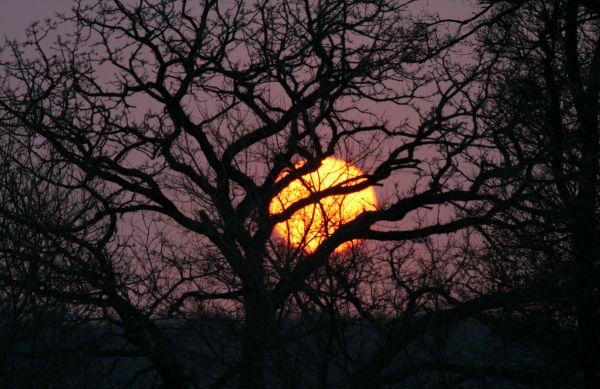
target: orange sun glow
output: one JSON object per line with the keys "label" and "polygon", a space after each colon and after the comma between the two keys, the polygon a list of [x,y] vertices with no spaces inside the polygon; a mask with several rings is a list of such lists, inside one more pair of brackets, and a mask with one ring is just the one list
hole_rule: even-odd
{"label": "orange sun glow", "polygon": [[[309,253],[313,253],[322,242],[342,225],[352,220],[365,211],[376,209],[376,195],[372,186],[352,193],[328,196],[315,203],[310,204],[293,213],[289,219],[276,225],[274,230],[293,246],[302,248]],[[329,157],[323,160],[321,166],[314,172],[304,175],[293,181],[278,194],[272,201],[270,205],[270,214],[277,214],[282,212],[294,203],[315,193],[335,186],[350,187],[364,181],[366,178],[356,179],[364,174],[359,168],[345,161]],[[338,246],[334,252],[338,253],[352,246],[357,241],[349,241]],[[301,167],[304,162],[296,164],[296,168]],[[283,177],[290,172],[285,172],[279,179]]]}

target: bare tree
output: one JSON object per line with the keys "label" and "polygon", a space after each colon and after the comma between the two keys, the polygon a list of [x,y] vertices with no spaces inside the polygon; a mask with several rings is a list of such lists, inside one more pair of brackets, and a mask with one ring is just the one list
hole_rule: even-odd
{"label": "bare tree", "polygon": [[[486,269],[498,287],[507,290],[528,289],[528,297],[518,309],[513,307],[511,320],[498,322],[511,335],[533,343],[545,350],[546,370],[558,372],[564,383],[572,386],[578,371],[583,374],[583,387],[592,388],[600,385],[599,332],[600,328],[598,282],[598,102],[600,90],[600,40],[598,32],[599,5],[592,1],[521,2],[521,9],[491,28],[482,42],[487,55],[499,58],[491,76],[488,111],[484,114],[486,125],[496,128],[498,150],[514,159],[527,160],[530,167],[527,194],[518,207],[512,209],[504,219],[510,227],[502,230],[490,230],[486,234],[490,247]],[[495,2],[500,8],[511,2]]]}
{"label": "bare tree", "polygon": [[[412,17],[408,1],[285,1],[269,3],[161,1],[76,1],[72,14],[62,21],[73,27],[52,43],[46,42],[54,27],[33,26],[27,44],[9,43],[5,48],[0,89],[0,124],[4,136],[22,143],[25,150],[35,154],[37,190],[65,192],[52,209],[62,217],[45,219],[5,207],[1,216],[40,234],[56,251],[35,248],[35,257],[48,266],[48,280],[36,285],[35,294],[52,297],[120,327],[129,346],[111,352],[115,355],[137,354],[147,357],[167,388],[190,387],[197,372],[185,365],[185,351],[168,330],[174,319],[191,320],[201,312],[242,320],[243,325],[234,344],[239,345],[239,356],[215,351],[213,339],[204,339],[204,344],[224,368],[221,377],[199,377],[221,385],[236,377],[240,387],[264,388],[269,353],[284,342],[281,317],[299,310],[330,313],[331,335],[341,322],[337,311],[342,305],[367,319],[382,315],[399,315],[386,329],[383,343],[367,363],[357,363],[349,376],[358,384],[377,381],[399,351],[418,335],[431,317],[418,314],[448,308],[439,317],[465,318],[481,310],[494,308],[504,299],[471,300],[472,295],[457,295],[453,276],[439,263],[408,269],[415,277],[395,274],[407,243],[489,222],[518,190],[514,185],[499,195],[493,188],[511,174],[514,161],[488,152],[489,144],[475,113],[481,109],[472,84],[494,64],[484,61],[468,65],[451,61],[450,49],[486,24],[476,23]],[[274,227],[297,211],[328,196],[352,193],[370,186],[384,187],[378,210],[365,211],[330,234],[313,252],[287,246],[272,235]],[[291,182],[315,170],[332,155],[362,167],[365,175],[303,197],[278,214],[269,213],[270,202]],[[343,261],[334,250],[345,241],[368,241]],[[321,386],[327,386],[327,368],[332,352],[324,349],[320,373]],[[388,290],[380,296],[363,289],[370,280]],[[406,185],[393,185],[406,172]],[[386,274],[395,277],[388,286],[382,280]],[[397,291],[397,300],[385,303]]]}

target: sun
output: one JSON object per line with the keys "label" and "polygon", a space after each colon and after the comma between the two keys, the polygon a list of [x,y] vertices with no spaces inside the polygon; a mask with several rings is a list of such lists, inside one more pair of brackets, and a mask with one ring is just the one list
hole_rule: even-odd
{"label": "sun", "polygon": [[[287,220],[276,225],[275,231],[293,246],[302,248],[309,253],[313,253],[322,242],[342,225],[354,219],[363,212],[376,209],[376,195],[373,187],[368,187],[352,193],[328,196],[315,203],[310,204],[297,211]],[[367,178],[361,178],[364,174],[359,168],[345,161],[330,157],[323,160],[321,166],[314,172],[304,175],[293,181],[278,194],[272,201],[270,205],[270,214],[276,214],[281,213],[294,203],[313,194],[334,186],[350,187],[364,181]],[[349,240],[336,248],[335,252],[340,253],[358,242]],[[295,165],[297,169],[305,163],[301,162]],[[285,171],[279,179],[290,173]]]}

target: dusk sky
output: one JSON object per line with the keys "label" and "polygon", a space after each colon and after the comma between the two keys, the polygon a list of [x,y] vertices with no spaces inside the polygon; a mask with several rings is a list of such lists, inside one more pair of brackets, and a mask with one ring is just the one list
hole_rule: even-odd
{"label": "dusk sky", "polygon": [[[45,1],[35,0],[0,0],[0,39],[7,37],[13,39],[23,39],[26,27],[35,20],[42,20],[45,18],[51,17],[57,12],[64,12],[69,10],[72,0],[49,0]],[[422,0],[417,3],[419,8],[426,8],[430,10],[435,10],[444,16],[451,17],[464,17],[468,10],[468,5],[474,2],[469,0]]]}
{"label": "dusk sky", "polygon": [[39,20],[53,16],[56,10],[63,12],[68,10],[72,0],[51,0],[47,1],[31,0],[0,0],[0,37],[5,38],[18,39],[23,38],[26,27],[35,20]]}

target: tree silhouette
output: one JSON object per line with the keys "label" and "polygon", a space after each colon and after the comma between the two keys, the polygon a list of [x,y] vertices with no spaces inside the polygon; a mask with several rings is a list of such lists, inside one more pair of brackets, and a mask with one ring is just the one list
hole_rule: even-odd
{"label": "tree silhouette", "polygon": [[[489,222],[521,192],[510,176],[517,167],[514,160],[489,151],[489,134],[479,126],[478,81],[496,64],[493,60],[467,64],[452,60],[452,49],[491,22],[488,5],[470,20],[457,21],[411,16],[408,4],[392,1],[290,1],[256,3],[203,1],[199,6],[186,1],[140,1],[134,4],[116,1],[77,1],[57,32],[54,25],[33,25],[26,45],[10,42],[4,48],[0,89],[0,129],[16,150],[2,153],[3,180],[27,181],[4,189],[1,216],[7,231],[25,231],[22,236],[7,236],[2,261],[24,267],[18,274],[4,274],[3,285],[31,288],[36,297],[64,303],[78,318],[109,323],[127,343],[117,348],[100,348],[102,355],[146,357],[166,388],[191,387],[196,380],[217,386],[237,381],[240,387],[259,388],[278,380],[270,370],[289,338],[289,318],[297,314],[327,325],[317,378],[326,388],[328,367],[335,355],[334,335],[343,333],[345,315],[360,317],[374,329],[385,315],[394,318],[382,327],[382,340],[368,358],[354,363],[347,375],[357,386],[384,383],[383,372],[405,346],[422,334],[430,321],[455,322],[503,304],[511,296],[467,294],[463,259],[443,264],[438,255],[424,256],[437,261],[419,265],[420,254],[410,254],[417,245],[433,250],[430,237],[449,234]],[[274,227],[300,209],[332,195],[353,193],[371,186],[382,186],[381,205],[338,227],[311,253],[291,248],[272,236]],[[342,183],[310,194],[277,213],[268,212],[272,201],[290,182],[316,170],[326,158],[334,156],[355,164],[366,173],[353,184]],[[186,356],[198,353],[219,365],[217,376],[186,365]],[[204,346],[191,350],[180,343],[170,327],[178,326]],[[212,339],[202,330],[222,322],[223,339]],[[228,336],[239,352],[219,351],[214,347]],[[334,253],[342,243],[365,241],[348,252]],[[509,179],[502,194],[494,189]],[[20,200],[23,190],[34,194]]]}
{"label": "tree silhouette", "polygon": [[592,388],[600,385],[599,330],[598,259],[598,100],[600,73],[600,49],[597,29],[599,6],[593,1],[522,2],[520,10],[493,27],[483,41],[487,54],[499,59],[492,76],[489,111],[484,115],[487,125],[497,128],[496,143],[500,152],[522,161],[528,161],[529,169],[527,194],[522,202],[505,215],[506,229],[486,231],[490,249],[486,267],[500,289],[527,290],[528,298],[517,308],[507,309],[508,314],[496,326],[512,337],[534,343],[545,351],[544,375],[570,386],[577,382],[577,372],[583,374],[583,387]]}

